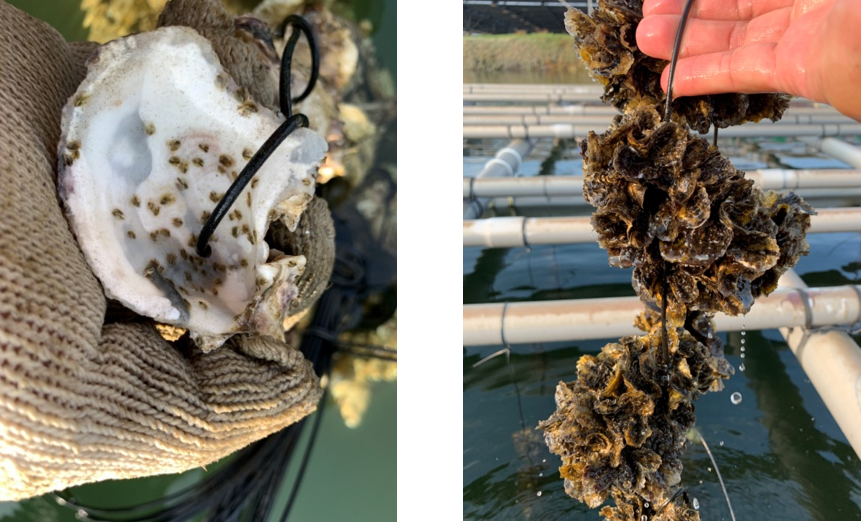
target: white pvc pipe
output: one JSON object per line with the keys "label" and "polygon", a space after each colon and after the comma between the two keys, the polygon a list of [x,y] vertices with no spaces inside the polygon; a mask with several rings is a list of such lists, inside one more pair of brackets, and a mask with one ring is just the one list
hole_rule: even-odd
{"label": "white pvc pipe", "polygon": [[476,179],[470,182],[470,178],[463,178],[463,198],[478,197],[538,196],[565,196],[582,194],[583,176],[533,176],[507,179]]}
{"label": "white pvc pipe", "polygon": [[[861,349],[846,332],[834,329],[812,330],[794,325],[786,325],[779,330],[800,363],[802,368],[853,448],[857,455],[861,456]],[[810,288],[791,270],[780,282],[783,285],[801,289],[811,295],[810,305],[815,318],[824,303],[813,298],[814,290]],[[847,308],[854,306],[853,297],[849,296],[832,304],[834,310]],[[842,324],[851,324],[859,321],[858,317],[846,321]],[[814,321],[813,326],[822,325]]]}
{"label": "white pvc pipe", "polygon": [[[497,217],[478,220],[463,220],[463,247],[480,246],[494,248],[509,248],[543,244],[560,244],[583,243],[597,241],[597,237],[592,228],[591,217],[558,217],[538,218],[516,217]],[[818,214],[811,217],[811,227],[807,233],[844,232],[861,232],[861,208],[826,208],[817,210]]]}
{"label": "white pvc pipe", "polygon": [[479,126],[512,125],[547,125],[561,123],[568,123],[578,125],[585,125],[592,126],[596,128],[606,127],[610,125],[613,115],[609,114],[605,115],[538,115],[522,114],[506,115],[492,115],[484,116],[480,115],[470,116],[465,115],[462,122],[464,127]]}
{"label": "white pvc pipe", "polygon": [[[524,158],[530,153],[534,145],[534,141],[517,139],[512,141],[508,146],[498,151],[494,158],[487,162],[483,170],[474,179],[484,178],[503,177],[507,176],[512,177],[518,173]],[[486,198],[474,198],[464,203],[464,219],[474,219],[480,217],[488,202]]]}
{"label": "white pvc pipe", "polygon": [[[473,115],[475,116],[502,115],[604,115],[614,116],[620,113],[613,107],[602,104],[580,104],[548,105],[488,105],[484,106],[476,105],[463,105],[463,116]],[[840,115],[838,111],[828,106],[813,106],[797,104],[792,104],[786,114],[793,115]]]}
{"label": "white pvc pipe", "polygon": [[[464,114],[463,119],[463,126],[524,125],[528,126],[562,124],[567,123],[575,125],[591,125],[599,128],[609,126],[614,114],[588,115],[560,114],[508,114],[468,115]],[[762,124],[852,124],[857,122],[850,118],[834,111],[815,113],[794,113],[789,111],[777,122],[763,121]],[[723,128],[719,134],[723,135]]]}
{"label": "white pvc pipe", "polygon": [[[771,137],[823,137],[843,135],[861,135],[861,124],[857,123],[837,124],[784,124],[767,122],[761,122],[742,125],[721,130],[719,136],[725,138],[744,137],[748,138]],[[463,126],[463,139],[520,138],[530,139],[547,137],[554,138],[585,138],[591,130],[601,134],[604,130],[591,125],[559,124],[550,125],[506,125],[484,126]]]}
{"label": "white pvc pipe", "polygon": [[568,92],[596,94],[601,95],[603,92],[603,87],[598,84],[499,84],[477,83],[467,83],[463,85],[463,93],[471,93],[494,92],[501,91],[508,92],[512,91],[527,92]]}
{"label": "white pvc pipe", "polygon": [[518,92],[504,93],[500,92],[492,93],[463,93],[463,102],[495,102],[518,103],[551,103],[580,102],[587,101],[600,102],[600,92],[565,92],[557,93],[549,91],[545,92],[531,92]]}
{"label": "white pvc pipe", "polygon": [[[583,176],[532,176],[512,178],[462,178],[463,198],[480,197],[543,197],[582,196]],[[745,172],[745,177],[753,180],[759,188],[766,190],[776,190],[856,188],[861,187],[861,170],[845,170],[839,169],[815,170],[766,169]]]}
{"label": "white pvc pipe", "polygon": [[508,217],[496,217],[484,219],[463,221],[463,246],[483,246],[493,248],[520,247],[527,245],[584,243],[597,241],[597,236],[594,232],[589,217],[564,217],[542,218]]}
{"label": "white pvc pipe", "polygon": [[851,144],[841,140],[833,138],[825,138],[814,141],[822,152],[832,157],[850,165],[856,168],[861,168],[861,149]]}
{"label": "white pvc pipe", "polygon": [[493,115],[497,114],[502,115],[546,114],[565,115],[599,115],[612,116],[620,113],[616,109],[603,105],[590,105],[577,104],[560,106],[556,105],[510,106],[463,106],[463,115]]}
{"label": "white pvc pipe", "polygon": [[[484,208],[507,209],[527,208],[582,207],[592,207],[580,196],[516,196],[488,198]],[[843,205],[856,204],[861,196],[861,188],[831,188],[823,189],[795,189],[794,192],[810,203],[819,202],[830,205]]]}
{"label": "white pvc pipe", "polygon": [[[594,339],[613,339],[641,332],[633,326],[634,317],[644,309],[644,303],[636,297],[605,298],[463,305],[463,346],[547,342]],[[783,327],[812,327],[853,324],[861,320],[861,286],[843,286],[806,289],[800,292],[793,288],[780,288],[768,296],[760,297],[746,316],[730,316],[720,313],[715,316],[717,331],[758,330]]]}

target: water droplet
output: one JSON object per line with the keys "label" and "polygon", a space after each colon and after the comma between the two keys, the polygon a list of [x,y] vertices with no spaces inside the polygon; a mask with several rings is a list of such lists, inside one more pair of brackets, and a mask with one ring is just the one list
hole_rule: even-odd
{"label": "water droplet", "polygon": [[710,331],[708,334],[708,339],[712,339],[713,337],[713,335]]}
{"label": "water droplet", "polygon": [[724,444],[724,441],[720,441],[719,444],[721,446],[725,445]]}
{"label": "water droplet", "polygon": [[543,472],[541,473],[539,473],[539,477],[543,477]]}
{"label": "water droplet", "polygon": [[645,502],[644,505],[645,508],[649,508],[650,506],[649,502]]}
{"label": "water droplet", "polygon": [[697,498],[693,498],[692,501],[692,505],[695,510],[699,510],[699,502]]}
{"label": "water droplet", "polygon": [[542,491],[538,491],[537,493],[537,497],[541,497],[542,495]]}
{"label": "water droplet", "polygon": [[744,345],[745,343],[745,339],[741,339],[740,343],[742,344],[740,345]]}
{"label": "water droplet", "polygon": [[745,353],[741,353],[740,356],[742,358],[746,357],[745,356]]}
{"label": "water droplet", "polygon": [[713,468],[709,467],[707,468],[708,472],[710,472],[713,470],[711,469]]}
{"label": "water droplet", "polygon": [[741,332],[741,335],[744,336],[746,335],[746,331],[745,333],[744,328]]}
{"label": "water droplet", "polygon": [[544,459],[543,458],[542,463],[546,463],[546,459]]}
{"label": "water droplet", "polygon": [[645,515],[642,515],[640,520],[643,521],[647,521],[648,519],[649,518]]}
{"label": "water droplet", "polygon": [[731,402],[735,405],[736,405],[742,402],[742,397],[741,393],[737,392],[735,392],[731,394]]}
{"label": "water droplet", "polygon": [[745,347],[742,345],[740,349],[742,353],[743,352],[745,351]]}
{"label": "water droplet", "polygon": [[813,417],[811,417],[811,421],[814,422],[815,420],[815,418]]}
{"label": "water droplet", "polygon": [[803,432],[803,428],[799,428],[799,432]]}
{"label": "water droplet", "polygon": [[739,370],[743,372],[744,370],[745,372],[745,367],[744,363],[741,363],[739,367]]}
{"label": "water droplet", "polygon": [[699,484],[703,484],[703,481],[701,480],[700,479]]}

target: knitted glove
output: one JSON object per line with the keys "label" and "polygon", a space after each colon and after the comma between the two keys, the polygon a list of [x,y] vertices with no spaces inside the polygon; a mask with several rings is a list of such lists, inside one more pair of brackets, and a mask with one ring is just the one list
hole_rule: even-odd
{"label": "knitted glove", "polygon": [[[86,73],[85,63],[95,44],[67,44],[54,29],[0,1],[0,283],[0,500],[16,500],[87,482],[178,472],[213,462],[304,417],[314,410],[321,393],[317,377],[299,352],[271,338],[236,335],[222,347],[205,355],[185,337],[174,343],[163,340],[150,321],[106,300],[102,287],[89,268],[62,213],[55,184],[61,109]],[[264,104],[274,99],[269,73],[256,59],[254,43],[233,37],[233,21],[214,0],[173,1],[162,16],[162,24],[190,25],[211,40],[226,69]],[[334,250],[332,226],[325,204],[319,202],[310,205],[298,228],[299,240],[275,239],[272,247],[308,257],[308,270],[299,284],[305,298],[299,308],[308,307],[330,276]]]}

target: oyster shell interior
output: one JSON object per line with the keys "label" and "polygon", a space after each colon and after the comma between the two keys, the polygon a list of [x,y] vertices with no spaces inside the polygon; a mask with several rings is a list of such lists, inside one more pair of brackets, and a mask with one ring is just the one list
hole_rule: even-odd
{"label": "oyster shell interior", "polygon": [[134,311],[161,322],[187,328],[198,345],[209,351],[237,332],[253,332],[280,338],[284,310],[296,295],[295,278],[304,270],[305,258],[270,250],[264,239],[270,223],[278,218],[292,231],[314,192],[316,170],[328,150],[325,140],[309,129],[298,129],[282,143],[245,188],[211,238],[212,256],[202,259],[194,251],[198,235],[208,216],[247,162],[284,119],[256,102],[223,69],[209,42],[190,27],[167,27],[109,42],[90,60],[88,76],[64,108],[59,153],[59,189],[68,217],[85,256],[108,295]]}

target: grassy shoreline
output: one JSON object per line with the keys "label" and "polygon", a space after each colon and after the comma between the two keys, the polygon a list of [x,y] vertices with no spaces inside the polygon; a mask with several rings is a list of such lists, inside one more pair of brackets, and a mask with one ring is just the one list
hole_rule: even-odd
{"label": "grassy shoreline", "polygon": [[568,34],[520,34],[463,36],[463,70],[487,72],[498,71],[573,71],[583,70],[579,57],[573,45],[573,40]]}

